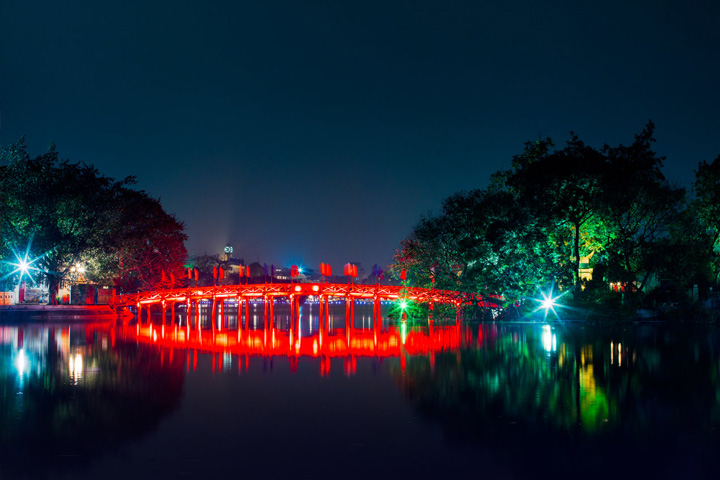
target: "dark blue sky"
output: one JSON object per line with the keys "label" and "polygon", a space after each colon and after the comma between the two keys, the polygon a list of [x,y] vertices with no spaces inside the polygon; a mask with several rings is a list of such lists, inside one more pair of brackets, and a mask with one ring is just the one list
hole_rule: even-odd
{"label": "dark blue sky", "polygon": [[712,161],[720,152],[720,1],[631,0],[598,2],[470,1],[182,1],[66,1],[0,0],[0,143],[7,146],[25,133],[33,154],[41,153],[53,139],[63,157],[96,165],[105,174],[118,178],[136,174],[140,187],[161,200],[166,209],[185,222],[190,253],[219,253],[228,241],[242,258],[278,264],[331,262],[337,271],[346,261],[386,264],[421,214],[439,210],[442,199],[459,190],[486,186],[490,173],[508,166],[525,141],[549,135],[562,143],[573,129],[590,145],[629,143],[650,118],[656,123],[656,150],[667,157],[665,173],[673,181],[688,186],[698,161]]}

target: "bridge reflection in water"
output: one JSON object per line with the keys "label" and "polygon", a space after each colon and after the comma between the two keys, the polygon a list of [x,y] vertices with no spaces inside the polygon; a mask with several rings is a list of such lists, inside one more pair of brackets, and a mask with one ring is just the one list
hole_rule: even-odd
{"label": "bridge reflection in water", "polygon": [[[478,302],[477,298],[452,291],[396,286],[318,283],[301,284],[268,284],[217,286],[173,289],[140,293],[113,298],[112,306],[134,310],[136,321],[133,328],[127,320],[123,325],[123,335],[134,335],[138,341],[155,343],[163,346],[242,356],[286,356],[290,358],[291,369],[297,369],[297,358],[304,356],[321,358],[321,374],[329,373],[331,358],[345,358],[345,371],[353,374],[358,356],[399,357],[404,367],[406,355],[431,355],[435,352],[458,348],[460,344],[460,306],[467,301]],[[409,328],[405,309],[398,309],[394,326],[388,320],[387,307],[409,301],[428,305],[427,322],[422,321],[422,328]],[[432,315],[435,303],[453,306],[456,313],[450,325],[436,325]],[[357,316],[356,311],[369,313],[371,308],[372,314]]]}
{"label": "bridge reflection in water", "polygon": [[235,314],[224,314],[220,308],[218,315],[211,317],[205,315],[201,314],[188,320],[186,315],[179,315],[174,322],[124,322],[118,331],[124,341],[135,341],[173,349],[195,350],[194,354],[187,357],[188,368],[196,369],[198,353],[218,354],[217,368],[223,370],[222,356],[238,356],[238,369],[243,369],[242,357],[247,370],[251,356],[289,357],[291,371],[296,371],[299,357],[320,358],[320,373],[325,376],[330,372],[330,359],[344,359],[345,374],[354,374],[357,368],[356,357],[399,357],[404,369],[407,356],[427,355],[433,365],[435,353],[457,349],[461,344],[461,324],[454,322],[450,325],[436,325],[432,319],[423,327],[408,327],[407,321],[400,321],[398,325],[386,325],[363,318],[363,326],[356,326],[353,316],[349,321],[331,317],[329,322],[322,322],[310,313],[304,318],[300,308],[296,321],[292,321],[282,315],[273,315],[274,321],[263,321],[258,329],[258,315],[248,315],[245,322]]}

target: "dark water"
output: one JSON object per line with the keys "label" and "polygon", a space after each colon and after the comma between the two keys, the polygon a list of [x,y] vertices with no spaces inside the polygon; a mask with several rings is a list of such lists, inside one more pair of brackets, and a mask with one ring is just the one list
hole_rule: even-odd
{"label": "dark water", "polygon": [[545,327],[535,324],[432,325],[386,325],[375,331],[360,313],[350,334],[341,319],[332,331],[322,332],[307,319],[297,339],[284,328],[238,331],[236,319],[198,332],[190,326],[141,326],[111,322],[64,325],[19,324],[0,326],[0,478],[323,478],[471,476],[475,478],[544,478],[565,475],[588,478],[717,478],[720,473],[720,328],[694,325],[570,326]]}

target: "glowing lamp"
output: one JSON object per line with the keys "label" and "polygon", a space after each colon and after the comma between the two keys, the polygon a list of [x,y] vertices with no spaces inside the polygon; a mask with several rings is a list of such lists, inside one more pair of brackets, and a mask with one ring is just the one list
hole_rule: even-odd
{"label": "glowing lamp", "polygon": [[541,308],[545,309],[547,311],[551,309],[556,305],[552,298],[544,298],[541,302]]}
{"label": "glowing lamp", "polygon": [[295,292],[299,292],[301,291],[301,287],[299,285],[294,287]]}
{"label": "glowing lamp", "polygon": [[551,287],[551,291],[547,293],[540,291],[542,298],[538,299],[534,299],[539,303],[539,307],[535,310],[544,310],[544,315],[547,319],[548,312],[552,311],[555,316],[558,316],[557,312],[555,308],[560,305],[556,302],[562,295],[557,296],[553,296],[553,291]]}
{"label": "glowing lamp", "polygon": [[314,292],[318,292],[319,291],[319,287],[318,285],[314,285],[313,284],[312,289]]}

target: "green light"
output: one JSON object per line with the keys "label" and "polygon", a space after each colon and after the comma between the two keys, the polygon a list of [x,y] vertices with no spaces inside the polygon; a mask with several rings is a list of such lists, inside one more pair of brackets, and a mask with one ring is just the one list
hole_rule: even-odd
{"label": "green light", "polygon": [[404,311],[408,308],[408,302],[405,300],[401,300],[399,305],[401,310]]}

